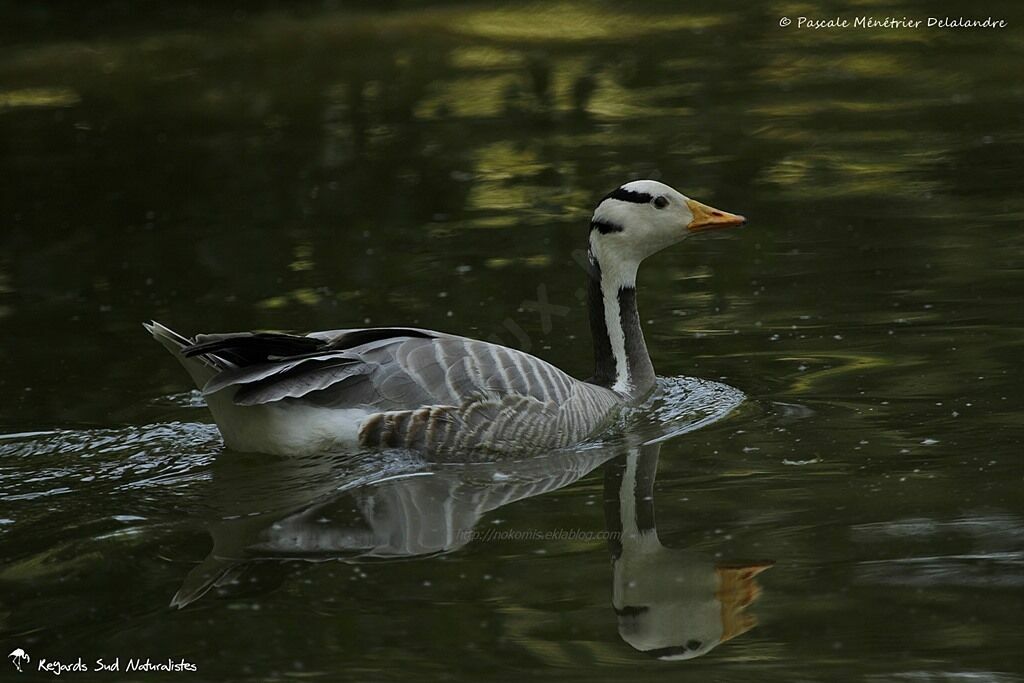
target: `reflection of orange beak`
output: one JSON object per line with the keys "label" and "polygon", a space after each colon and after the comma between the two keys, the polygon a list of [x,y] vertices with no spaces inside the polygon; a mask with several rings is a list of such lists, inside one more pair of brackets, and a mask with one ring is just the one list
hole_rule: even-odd
{"label": "reflection of orange beak", "polygon": [[691,199],[687,199],[686,202],[693,216],[693,220],[685,227],[691,232],[696,232],[742,225],[746,222],[745,217],[716,209]]}
{"label": "reflection of orange beak", "polygon": [[754,564],[732,567],[717,566],[715,571],[718,578],[718,589],[715,596],[721,603],[721,617],[723,628],[722,643],[748,631],[758,623],[755,616],[744,613],[744,609],[755,601],[761,593],[761,589],[756,580],[756,576],[772,566],[773,562],[767,561]]}

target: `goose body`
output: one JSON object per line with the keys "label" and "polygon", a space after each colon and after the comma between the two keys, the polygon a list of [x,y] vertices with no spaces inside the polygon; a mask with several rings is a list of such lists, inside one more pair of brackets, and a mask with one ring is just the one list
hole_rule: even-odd
{"label": "goose body", "polygon": [[392,327],[344,329],[297,335],[274,333],[205,334],[189,339],[156,322],[145,323],[146,329],[182,363],[204,395],[229,449],[295,455],[342,447],[399,447],[440,455],[465,451],[526,452],[571,446],[601,431],[623,407],[645,399],[655,385],[655,375],[643,338],[636,306],[635,275],[641,259],[699,230],[743,223],[744,218],[709,208],[656,181],[634,181],[615,190],[601,201],[591,221],[588,284],[591,326],[595,350],[595,373],[588,381],[578,380],[536,356],[492,343],[425,329]]}
{"label": "goose body", "polygon": [[340,330],[297,336],[276,334],[230,335],[203,335],[188,340],[156,322],[147,324],[153,335],[178,356],[207,396],[208,404],[228,446],[235,450],[295,454],[340,447],[396,447],[441,453],[485,448],[501,452],[562,447],[581,441],[602,427],[624,401],[611,389],[577,380],[537,357],[495,344],[426,330],[390,328]]}

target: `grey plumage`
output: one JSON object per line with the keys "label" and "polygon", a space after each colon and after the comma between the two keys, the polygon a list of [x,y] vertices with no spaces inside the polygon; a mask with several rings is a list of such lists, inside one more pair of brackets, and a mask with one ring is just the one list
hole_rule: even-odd
{"label": "grey plumage", "polygon": [[361,409],[368,413],[358,428],[359,445],[366,447],[400,447],[439,453],[464,450],[523,451],[561,447],[582,441],[607,423],[621,399],[611,390],[576,380],[550,364],[526,353],[478,340],[408,328],[369,328],[299,336],[276,334],[262,337],[251,335],[205,335],[182,350],[184,356],[203,358],[218,371],[201,387],[206,396],[228,391],[235,406],[253,406],[280,403],[330,409]]}

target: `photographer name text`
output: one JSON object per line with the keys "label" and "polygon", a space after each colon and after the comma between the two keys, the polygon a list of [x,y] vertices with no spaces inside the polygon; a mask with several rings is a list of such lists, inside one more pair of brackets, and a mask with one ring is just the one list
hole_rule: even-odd
{"label": "photographer name text", "polygon": [[779,24],[782,28],[792,25],[797,29],[822,30],[835,29],[997,29],[1006,28],[1008,24],[1007,20],[990,17],[980,18],[952,17],[929,17],[925,18],[860,16],[851,18],[836,17],[828,18],[818,18],[801,16],[794,19],[787,17],[780,17]]}

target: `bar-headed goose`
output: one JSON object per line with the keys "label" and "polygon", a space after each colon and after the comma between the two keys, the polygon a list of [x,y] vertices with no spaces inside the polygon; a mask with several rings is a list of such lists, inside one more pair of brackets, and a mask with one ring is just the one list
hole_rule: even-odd
{"label": "bar-headed goose", "polygon": [[479,449],[507,453],[564,447],[584,440],[601,430],[621,407],[641,401],[655,388],[655,373],[645,345],[636,304],[635,277],[641,260],[700,231],[743,224],[745,218],[708,207],[657,181],[643,180],[627,183],[604,197],[592,216],[589,241],[589,306],[595,356],[595,374],[587,381],[579,381],[539,358],[500,345],[429,330],[394,327],[332,330],[301,335],[270,333],[201,334],[190,340],[153,321],[145,328],[177,357],[203,392],[228,448],[288,455],[342,447],[402,447],[438,454]]}

